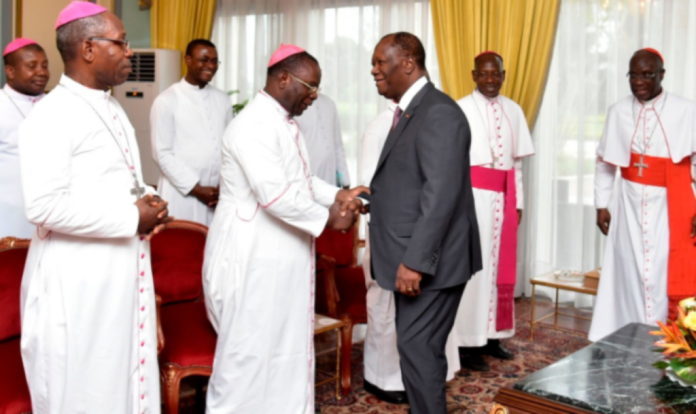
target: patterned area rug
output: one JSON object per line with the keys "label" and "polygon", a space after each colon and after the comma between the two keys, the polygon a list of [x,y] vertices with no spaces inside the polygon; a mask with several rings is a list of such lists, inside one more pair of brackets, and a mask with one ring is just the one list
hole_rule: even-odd
{"label": "patterned area rug", "polygon": [[[491,366],[491,371],[486,373],[472,372],[465,369],[459,372],[454,380],[449,382],[447,393],[448,402],[459,406],[460,413],[475,414],[484,414],[489,412],[498,389],[514,382],[588,345],[585,332],[565,332],[544,328],[535,328],[534,342],[529,342],[529,316],[518,310],[517,314],[527,316],[516,318],[516,335],[511,339],[502,341],[505,346],[517,355],[513,361],[502,361],[487,357],[487,361]],[[327,414],[361,413],[372,414],[400,414],[408,412],[408,406],[384,403],[363,390],[363,371],[362,344],[356,344],[352,351],[352,375],[353,392],[340,400],[336,400],[333,387],[326,385],[317,389],[316,402],[316,413]]]}
{"label": "patterned area rug", "polygon": [[[549,329],[549,323],[544,323],[545,328],[535,327],[534,342],[529,341],[530,332],[529,325],[531,304],[528,299],[518,299],[515,306],[516,322],[516,335],[511,339],[502,341],[503,345],[515,353],[516,357],[513,361],[502,361],[486,357],[493,370],[486,373],[472,372],[464,369],[458,373],[455,379],[447,384],[448,407],[457,406],[456,414],[488,414],[492,405],[493,399],[499,389],[520,379],[588,345],[586,338],[589,323],[576,325],[564,323],[560,324],[572,330],[556,331]],[[352,392],[340,400],[335,399],[335,386],[325,385],[317,388],[315,412],[323,414],[344,414],[353,413],[376,414],[406,414],[409,406],[384,403],[363,390],[363,344],[355,344],[352,349]],[[180,408],[180,414],[203,414],[205,410],[204,396],[208,378],[190,377],[182,381]],[[335,353],[318,357],[317,366],[320,370],[333,372],[335,368]],[[552,303],[537,302],[537,318],[551,310]],[[197,399],[195,388],[201,388]],[[322,379],[322,375],[318,373],[318,379]]]}

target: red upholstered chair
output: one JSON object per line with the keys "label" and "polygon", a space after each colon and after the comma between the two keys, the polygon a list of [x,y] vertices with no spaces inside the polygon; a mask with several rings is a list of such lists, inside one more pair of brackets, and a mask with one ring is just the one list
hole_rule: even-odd
{"label": "red upholstered chair", "polygon": [[178,414],[180,385],[182,379],[189,376],[211,376],[217,337],[216,332],[208,321],[203,297],[202,282],[202,271],[205,243],[208,230],[206,226],[189,221],[175,220],[167,226],[165,230],[153,237],[151,244],[152,269],[158,306],[158,343],[160,370],[165,413]]}
{"label": "red upholstered chair", "polygon": [[365,277],[362,266],[357,265],[358,250],[366,244],[359,237],[359,220],[346,234],[326,229],[316,242],[316,251],[318,256],[317,293],[317,311],[321,313],[324,308],[327,315],[344,321],[347,326],[343,329],[341,363],[341,382],[343,394],[348,395],[351,389],[351,373],[350,369],[353,325],[367,323],[367,314]]}
{"label": "red upholstered chair", "polygon": [[31,401],[20,352],[20,337],[21,333],[20,314],[20,289],[23,272],[30,242],[29,240],[8,237],[0,240],[0,316],[0,359],[0,413],[7,414],[31,413]]}

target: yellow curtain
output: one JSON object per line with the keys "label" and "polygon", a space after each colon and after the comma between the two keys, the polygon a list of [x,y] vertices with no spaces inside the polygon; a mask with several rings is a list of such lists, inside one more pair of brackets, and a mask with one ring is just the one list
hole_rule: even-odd
{"label": "yellow curtain", "polygon": [[526,115],[527,121],[532,129],[541,102],[552,51],[559,9],[559,0],[431,0],[435,38],[443,90],[455,100],[471,93],[476,88],[470,73],[474,68],[474,57],[484,50],[494,50],[503,57],[506,77],[501,93],[519,103]]}
{"label": "yellow curtain", "polygon": [[151,44],[153,48],[175,49],[181,51],[182,58],[181,65],[181,74],[185,74],[184,56],[187,44],[192,40],[197,38],[210,39],[215,9],[216,0],[153,0],[151,11]]}

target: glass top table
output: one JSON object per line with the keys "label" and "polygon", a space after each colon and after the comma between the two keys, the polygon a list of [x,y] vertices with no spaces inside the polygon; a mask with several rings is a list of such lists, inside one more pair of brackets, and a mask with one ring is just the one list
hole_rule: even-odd
{"label": "glass top table", "polygon": [[507,408],[511,413],[573,413],[640,414],[654,413],[667,414],[696,414],[696,388],[680,386],[651,365],[662,357],[653,344],[658,337],[649,335],[649,331],[658,329],[651,326],[633,323],[624,327],[614,333],[559,361],[532,374],[510,387],[501,389],[495,399],[497,403]]}

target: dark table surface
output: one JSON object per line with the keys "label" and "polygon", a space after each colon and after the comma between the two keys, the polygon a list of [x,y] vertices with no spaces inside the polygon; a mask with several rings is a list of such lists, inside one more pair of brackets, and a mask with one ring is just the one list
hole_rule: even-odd
{"label": "dark table surface", "polygon": [[512,388],[576,407],[599,413],[616,414],[645,414],[649,413],[672,414],[696,414],[696,388],[682,386],[671,381],[662,371],[651,366],[661,358],[661,354],[654,351],[653,343],[660,337],[649,335],[649,331],[659,328],[635,323],[626,326],[605,338],[529,376],[515,384]]}

